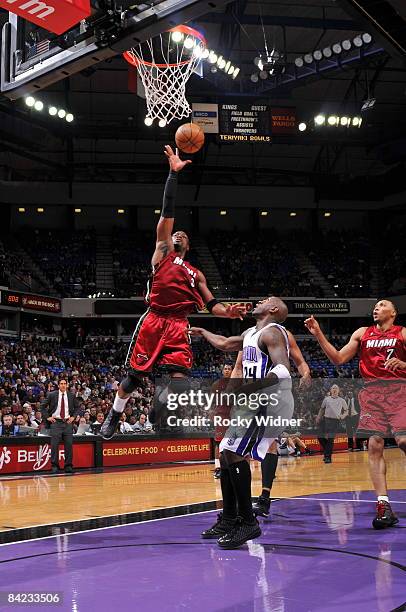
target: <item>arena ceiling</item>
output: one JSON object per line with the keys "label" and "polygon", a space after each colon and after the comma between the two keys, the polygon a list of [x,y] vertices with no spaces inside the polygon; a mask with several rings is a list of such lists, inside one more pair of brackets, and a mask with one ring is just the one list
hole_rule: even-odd
{"label": "arena ceiling", "polygon": [[[354,186],[359,190],[396,190],[403,182],[403,173],[397,169],[404,163],[406,148],[406,70],[403,49],[406,26],[406,18],[401,3],[362,0],[376,11],[378,6],[384,16],[390,8],[399,21],[372,25],[375,14],[351,0],[248,0],[239,0],[196,19],[193,24],[205,34],[209,47],[215,49],[242,69],[235,82],[223,74],[206,72],[204,78],[193,75],[188,86],[189,102],[266,103],[274,106],[295,107],[299,119],[308,122],[320,112],[352,115],[359,114],[364,99],[374,97],[376,101],[374,108],[363,115],[363,126],[358,130],[320,130],[285,136],[272,144],[219,144],[214,137],[207,138],[207,147],[195,156],[194,169],[185,180],[198,184],[312,185],[323,191],[336,191],[337,185],[344,186],[350,197]],[[163,144],[173,140],[175,124],[163,129],[144,125],[145,101],[128,90],[128,67],[119,55],[43,89],[37,96],[47,103],[68,107],[75,114],[75,123],[66,125],[27,110],[23,102],[1,98],[0,156],[1,178],[7,180],[97,181],[154,183],[163,181],[166,168],[162,155]],[[317,72],[303,78],[286,78],[294,69],[295,58],[355,36],[368,31],[373,37],[368,53],[359,60],[343,62],[336,68]],[[253,83],[250,78],[256,69],[253,60],[264,48],[264,40],[283,55],[284,72],[277,82],[269,80]],[[389,171],[387,181],[381,178]]]}

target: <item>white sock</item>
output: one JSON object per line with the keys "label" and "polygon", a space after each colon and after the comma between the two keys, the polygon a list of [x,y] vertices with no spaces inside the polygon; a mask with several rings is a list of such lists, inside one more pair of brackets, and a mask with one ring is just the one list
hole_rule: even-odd
{"label": "white sock", "polygon": [[219,459],[215,459],[215,468],[220,468],[220,461]]}
{"label": "white sock", "polygon": [[389,503],[389,499],[388,496],[382,495],[380,496],[378,496],[378,502],[380,501],[384,501],[388,503]]}
{"label": "white sock", "polygon": [[123,413],[124,410],[127,402],[129,398],[123,399],[119,397],[118,393],[117,393],[114,400],[113,406],[113,410],[114,410],[119,413]]}

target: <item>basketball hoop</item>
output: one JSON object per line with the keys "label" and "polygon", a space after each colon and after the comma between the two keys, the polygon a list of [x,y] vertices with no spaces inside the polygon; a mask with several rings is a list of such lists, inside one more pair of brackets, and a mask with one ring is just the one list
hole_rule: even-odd
{"label": "basketball hoop", "polygon": [[193,28],[184,25],[180,25],[174,28],[140,44],[123,54],[126,61],[137,68],[145,90],[147,109],[145,123],[150,126],[155,119],[159,119],[159,126],[163,127],[175,119],[190,117],[191,109],[186,98],[186,83],[202,57],[206,47],[206,41],[202,34]]}

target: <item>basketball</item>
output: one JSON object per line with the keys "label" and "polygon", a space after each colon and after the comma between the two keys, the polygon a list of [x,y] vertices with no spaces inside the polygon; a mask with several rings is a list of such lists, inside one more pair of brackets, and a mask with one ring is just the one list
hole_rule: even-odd
{"label": "basketball", "polygon": [[187,123],[180,126],[177,130],[175,136],[176,146],[182,151],[189,154],[194,153],[200,150],[204,143],[205,138],[203,130],[196,124],[192,123]]}

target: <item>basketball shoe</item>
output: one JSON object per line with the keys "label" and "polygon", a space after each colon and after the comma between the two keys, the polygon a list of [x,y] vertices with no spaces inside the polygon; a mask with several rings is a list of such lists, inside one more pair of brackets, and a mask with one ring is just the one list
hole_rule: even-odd
{"label": "basketball shoe", "polygon": [[399,522],[399,520],[393,512],[389,503],[385,501],[378,501],[376,507],[376,516],[373,520],[372,524],[375,529],[382,529],[393,526]]}
{"label": "basketball shoe", "polygon": [[240,517],[237,517],[233,529],[218,539],[218,546],[223,549],[235,549],[240,547],[248,541],[259,537],[262,533],[258,522],[256,518],[254,518],[252,523],[246,521]]}
{"label": "basketball shoe", "polygon": [[271,500],[268,498],[264,498],[266,497],[259,496],[256,502],[253,503],[253,512],[255,516],[257,516],[268,517],[270,512]]}
{"label": "basketball shoe", "polygon": [[201,533],[201,537],[205,539],[217,539],[226,534],[233,529],[236,521],[236,519],[230,519],[223,517],[223,513],[221,511],[217,516],[217,521],[213,526],[206,530]]}
{"label": "basketball shoe", "polygon": [[103,423],[100,431],[103,438],[107,440],[112,438],[116,430],[121,418],[121,413],[118,412],[111,408],[104,422]]}

